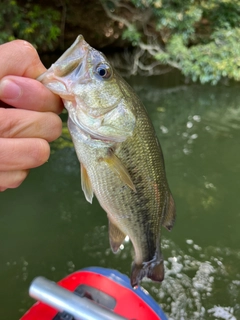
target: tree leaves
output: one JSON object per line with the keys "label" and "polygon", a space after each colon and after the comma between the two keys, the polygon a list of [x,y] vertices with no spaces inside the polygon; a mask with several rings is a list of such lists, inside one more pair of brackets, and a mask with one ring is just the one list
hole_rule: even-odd
{"label": "tree leaves", "polygon": [[[141,50],[141,55],[136,54],[136,58],[134,58],[134,66],[138,65],[139,71],[149,70],[148,66],[153,64],[154,59],[163,65],[168,65],[180,69],[184,75],[195,81],[199,80],[202,84],[209,82],[213,84],[217,83],[223,78],[230,78],[236,80],[240,80],[240,9],[240,0],[204,0],[200,1],[196,0],[122,0],[120,1],[112,1],[114,5],[115,16],[127,18],[128,24],[122,35],[123,39],[128,39],[133,45]],[[157,68],[160,66],[156,64]],[[136,67],[134,70],[136,74]]]}
{"label": "tree leaves", "polygon": [[43,47],[46,49],[52,49],[54,41],[56,41],[60,34],[60,13],[52,8],[43,8],[39,5],[31,3],[30,1],[26,1],[24,5],[19,5],[17,1],[11,0],[4,0],[0,2],[0,44],[9,41],[16,39],[24,39],[32,43],[36,48]]}

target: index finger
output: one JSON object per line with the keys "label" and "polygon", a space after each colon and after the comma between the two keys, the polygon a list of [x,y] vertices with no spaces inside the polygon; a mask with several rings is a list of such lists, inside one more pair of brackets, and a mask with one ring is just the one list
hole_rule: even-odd
{"label": "index finger", "polygon": [[[61,99],[46,88],[38,81],[33,80],[46,71],[46,69],[42,63],[35,48],[28,42],[23,40],[16,40],[0,45],[0,100],[9,105],[18,108],[41,111],[52,111],[59,114],[62,111],[63,107]],[[16,84],[19,88],[19,95],[13,92],[13,88],[12,85],[7,87],[6,84],[10,84],[10,79],[12,84]]]}
{"label": "index finger", "polygon": [[22,40],[16,40],[0,45],[1,66],[0,71],[0,79],[7,75],[14,75],[32,78],[35,79],[46,70],[40,59],[36,50],[29,42]]}

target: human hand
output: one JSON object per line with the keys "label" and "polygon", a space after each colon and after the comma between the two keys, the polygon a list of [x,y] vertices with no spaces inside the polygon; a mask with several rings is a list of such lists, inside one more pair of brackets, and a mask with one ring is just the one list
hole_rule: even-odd
{"label": "human hand", "polygon": [[30,168],[38,167],[46,162],[49,158],[50,152],[49,142],[54,140],[60,136],[62,127],[61,119],[56,115],[61,112],[63,107],[61,99],[52,93],[39,82],[35,79],[46,70],[41,62],[37,53],[33,46],[28,42],[21,40],[16,40],[5,44],[0,45],[0,191],[4,191],[8,188],[15,188],[19,186],[26,177]]}

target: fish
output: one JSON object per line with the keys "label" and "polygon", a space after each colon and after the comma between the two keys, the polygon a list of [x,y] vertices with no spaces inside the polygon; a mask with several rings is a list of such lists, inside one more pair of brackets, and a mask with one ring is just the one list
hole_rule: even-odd
{"label": "fish", "polygon": [[164,263],[160,245],[162,224],[169,232],[174,224],[176,216],[175,204],[167,181],[162,150],[153,126],[142,102],[130,86],[113,67],[103,53],[93,48],[85,41],[83,36],[79,35],[75,41],[63,54],[46,72],[39,76],[38,80],[53,92],[61,97],[68,112],[68,127],[80,163],[81,179],[81,186],[87,201],[92,203],[94,194],[107,215],[109,228],[109,240],[112,251],[116,254],[127,235],[131,241],[135,253],[132,265],[130,279],[133,288],[137,287],[145,276],[154,281],[161,282],[164,278]]}

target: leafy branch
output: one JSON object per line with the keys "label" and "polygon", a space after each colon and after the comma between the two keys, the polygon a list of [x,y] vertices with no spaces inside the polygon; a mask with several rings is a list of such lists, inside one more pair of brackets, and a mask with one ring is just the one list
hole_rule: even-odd
{"label": "leafy branch", "polygon": [[129,41],[132,45],[134,49],[132,64],[133,64],[130,74],[142,73],[149,74],[158,74],[167,70],[164,66],[169,68],[177,68],[186,76],[190,78],[194,81],[200,80],[201,83],[212,82],[210,83],[215,84],[223,78],[231,78],[235,80],[240,80],[240,46],[239,42],[240,30],[240,1],[236,0],[205,0],[201,1],[193,0],[175,0],[171,1],[165,0],[101,0],[103,7],[108,17],[117,22],[123,27],[122,38]]}
{"label": "leafy branch", "polygon": [[[157,41],[156,34],[152,33],[148,28],[147,25],[151,18],[151,13],[149,10],[148,14],[139,12],[136,8],[122,1],[111,0],[110,2],[102,1],[102,5],[108,17],[114,21],[117,21],[121,26],[126,27],[122,34],[122,38],[125,40],[129,40],[136,49],[133,52],[131,59],[132,68],[128,68],[128,73],[134,75],[138,73],[150,75],[155,74],[160,74],[165,73],[170,71],[172,67],[180,69],[179,65],[175,62],[168,58],[168,67],[163,69],[163,65],[162,60],[154,61],[156,56],[162,54],[162,56],[166,56],[166,52],[161,47]],[[117,8],[118,9],[125,8],[131,15],[131,22],[126,18],[120,15],[112,13],[113,7],[115,12]],[[136,25],[140,23],[144,34],[142,34],[138,31]],[[147,44],[142,39],[143,35],[147,38]],[[149,63],[149,58],[151,58],[151,62]]]}

